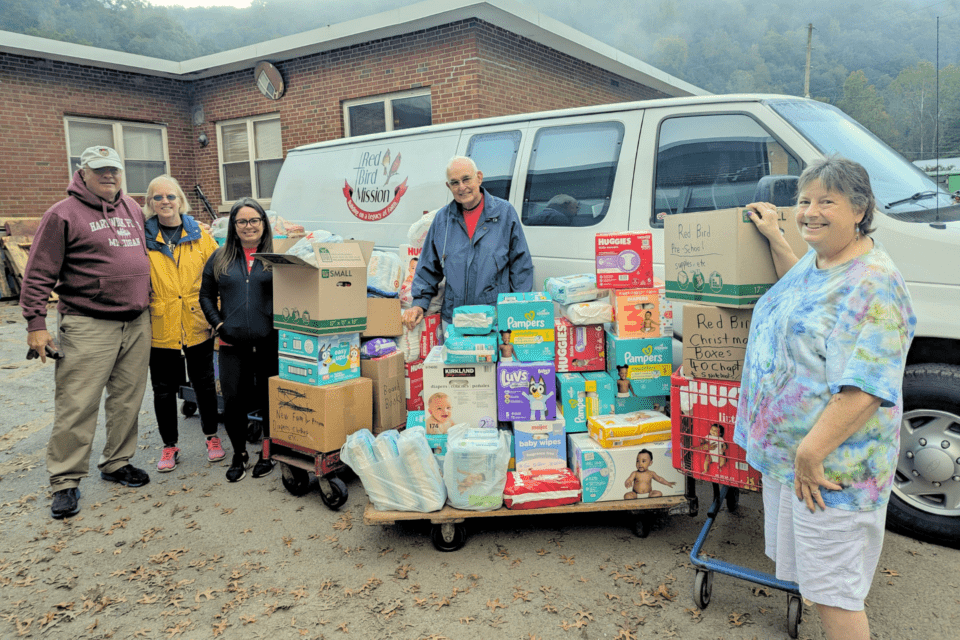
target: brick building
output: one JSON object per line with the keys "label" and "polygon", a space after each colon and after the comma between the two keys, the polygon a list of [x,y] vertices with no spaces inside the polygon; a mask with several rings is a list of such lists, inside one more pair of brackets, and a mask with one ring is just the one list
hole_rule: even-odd
{"label": "brick building", "polygon": [[[215,211],[224,212],[239,197],[252,194],[269,207],[273,184],[287,150],[305,144],[368,132],[567,107],[706,93],[511,0],[430,0],[405,8],[243,48],[178,63],[0,31],[0,206],[4,216],[38,216],[62,196],[81,150],[96,143],[115,146],[126,161],[125,191],[141,197],[150,178],[166,171],[176,177],[188,192],[195,213],[205,216],[193,185],[199,185]],[[269,84],[270,71],[255,77],[261,62],[270,62],[282,79]]]}

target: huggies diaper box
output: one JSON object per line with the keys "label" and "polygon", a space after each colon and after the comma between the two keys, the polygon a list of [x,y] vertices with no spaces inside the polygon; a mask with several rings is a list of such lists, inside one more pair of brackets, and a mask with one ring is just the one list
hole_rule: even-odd
{"label": "huggies diaper box", "polygon": [[603,324],[580,326],[574,325],[564,317],[557,317],[555,321],[555,328],[556,346],[555,365],[558,373],[578,371],[602,371],[606,368],[605,355],[605,338]]}
{"label": "huggies diaper box", "polygon": [[671,425],[670,418],[663,413],[652,411],[638,411],[633,413],[614,415],[596,415],[588,417],[588,432],[592,438],[605,448],[615,448],[653,442],[660,442],[669,440],[671,435]]}
{"label": "huggies diaper box", "polygon": [[423,400],[423,360],[418,360],[414,362],[406,362],[405,367],[406,407],[408,411],[421,411],[424,409]]}
{"label": "huggies diaper box", "polygon": [[279,339],[279,375],[280,379],[316,386],[346,381],[360,376],[360,342],[359,333],[313,336],[282,330]]}
{"label": "huggies diaper box", "polygon": [[497,314],[497,324],[502,344],[506,346],[501,349],[501,360],[514,360],[525,362],[553,361],[555,356],[555,323],[553,302],[549,295],[543,292],[528,292],[526,293],[502,293],[498,295]]}
{"label": "huggies diaper box", "polygon": [[517,421],[513,423],[513,447],[516,471],[523,474],[533,474],[556,471],[567,467],[567,455],[566,438],[563,421],[545,420]]}
{"label": "huggies diaper box", "polygon": [[504,421],[529,420],[552,420],[556,418],[556,374],[554,362],[508,362],[497,364],[497,395],[498,419]]}
{"label": "huggies diaper box", "polygon": [[595,237],[596,275],[598,288],[636,288],[653,286],[653,274],[652,234],[648,232],[625,232],[597,233]]}
{"label": "huggies diaper box", "polygon": [[667,395],[670,390],[670,378],[672,371],[672,337],[646,338],[619,338],[608,330],[606,336],[607,369],[617,382],[617,395],[624,398],[631,394],[642,396]]}
{"label": "huggies diaper box", "polygon": [[673,467],[669,450],[670,442],[654,442],[618,448],[605,449],[585,432],[567,435],[570,467],[581,481],[583,502],[613,501],[662,497],[683,495],[685,486],[684,476]]}
{"label": "huggies diaper box", "polygon": [[438,346],[433,349],[423,364],[423,396],[427,433],[431,432],[430,425],[434,423],[441,426],[444,433],[450,426],[463,423],[482,428],[495,428],[497,424],[497,380],[496,363],[448,364],[443,361],[443,347]]}

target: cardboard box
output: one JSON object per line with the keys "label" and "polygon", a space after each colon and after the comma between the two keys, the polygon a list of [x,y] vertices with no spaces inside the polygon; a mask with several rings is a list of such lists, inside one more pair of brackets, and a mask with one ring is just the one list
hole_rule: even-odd
{"label": "cardboard box", "polygon": [[438,346],[433,349],[423,364],[423,395],[426,425],[429,433],[431,423],[441,425],[441,432],[445,433],[448,428],[456,424],[467,423],[479,428],[495,428],[497,424],[496,363],[458,364],[444,364],[442,354],[443,347]]}
{"label": "cardboard box", "polygon": [[365,338],[380,337],[395,337],[403,334],[401,319],[401,304],[399,298],[383,298],[367,297],[367,321],[366,328],[360,335]]}
{"label": "cardboard box", "polygon": [[372,428],[372,381],[362,377],[336,384],[316,387],[283,380],[275,376],[269,379],[269,405],[271,436],[287,443],[319,452],[337,451],[345,442],[347,436],[356,431]]}
{"label": "cardboard box", "polygon": [[604,448],[617,448],[642,444],[652,442],[661,442],[670,440],[671,432],[671,423],[670,418],[661,412],[651,411],[639,411],[624,414],[592,416],[588,418],[588,434]]}
{"label": "cardboard box", "polygon": [[[666,216],[664,222],[666,285],[666,296],[676,300],[703,302],[730,307],[747,308],[753,307],[761,295],[778,279],[766,238],[760,233],[743,208],[732,208],[723,210]],[[808,250],[800,235],[791,208],[778,208],[781,230],[798,258]]]}
{"label": "cardboard box", "polygon": [[497,365],[497,394],[498,420],[505,421],[554,420],[556,416],[556,374],[554,362],[502,362]]}
{"label": "cardboard box", "polygon": [[699,378],[740,381],[752,316],[752,310],[692,304],[684,304],[683,309],[683,343],[682,362],[684,371],[691,377]]}
{"label": "cardboard box", "polygon": [[555,320],[555,335],[556,339],[555,364],[558,373],[580,371],[601,371],[606,368],[605,355],[605,338],[603,325],[573,325],[568,319],[558,316]]}
{"label": "cardboard box", "polygon": [[595,237],[595,264],[597,284],[598,288],[639,288],[653,286],[653,267],[652,234],[648,232],[624,232],[597,233]]}
{"label": "cardboard box", "polygon": [[405,364],[401,352],[394,352],[381,357],[367,360],[361,360],[361,375],[373,382],[373,409],[372,418],[374,435],[389,429],[405,426],[407,419],[405,373]]}
{"label": "cardboard box", "polygon": [[[654,442],[621,448],[605,449],[586,433],[568,434],[568,453],[570,467],[581,481],[583,502],[592,502],[650,498],[683,495],[685,486],[684,477],[672,466],[668,442]],[[644,477],[637,478],[633,473],[638,471],[638,460],[642,452],[646,452],[643,457]],[[660,478],[659,481],[650,474],[651,472]],[[646,464],[647,453],[651,460]]]}
{"label": "cardboard box", "polygon": [[673,336],[673,313],[671,301],[665,297],[665,291],[662,286],[638,289],[610,289],[609,301],[613,309],[613,321],[612,325],[615,335],[624,338],[645,338]]}
{"label": "cardboard box", "polygon": [[284,254],[254,254],[258,259],[273,266],[274,326],[278,329],[286,329],[304,334],[321,335],[363,331],[366,327],[367,300],[366,295],[366,264],[360,245],[353,243],[318,243],[313,246],[318,268],[297,257]]}
{"label": "cardboard box", "polygon": [[619,338],[607,330],[607,369],[617,382],[617,392],[622,398],[632,394],[638,396],[661,396],[669,393],[672,368],[672,337],[666,337],[642,339],[638,338]]}
{"label": "cardboard box", "polygon": [[406,407],[408,411],[423,411],[424,407],[423,400],[423,360],[418,360],[414,362],[405,363],[405,389]]}
{"label": "cardboard box", "polygon": [[524,293],[502,293],[498,295],[497,311],[497,325],[502,343],[513,345],[513,359],[522,362],[532,362],[553,361],[555,356],[555,323],[553,302],[549,295],[544,292],[528,292]]}
{"label": "cardboard box", "polygon": [[539,473],[567,468],[566,438],[563,421],[540,420],[538,421],[515,421],[513,425],[515,469],[522,474]]}
{"label": "cardboard box", "polygon": [[346,381],[360,376],[360,342],[358,333],[315,336],[282,330],[283,334],[279,337],[279,367],[278,372],[281,379],[317,386]]}

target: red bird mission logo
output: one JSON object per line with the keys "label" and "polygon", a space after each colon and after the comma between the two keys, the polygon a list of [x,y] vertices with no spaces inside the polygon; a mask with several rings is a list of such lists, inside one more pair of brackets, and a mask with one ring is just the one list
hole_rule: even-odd
{"label": "red bird mission logo", "polygon": [[379,153],[363,152],[360,157],[360,161],[355,169],[354,186],[345,179],[343,193],[350,211],[356,217],[365,221],[376,221],[385,218],[395,210],[407,188],[407,178],[394,188],[388,185],[399,170],[401,162],[401,154],[398,152],[395,158],[391,158],[390,149]]}

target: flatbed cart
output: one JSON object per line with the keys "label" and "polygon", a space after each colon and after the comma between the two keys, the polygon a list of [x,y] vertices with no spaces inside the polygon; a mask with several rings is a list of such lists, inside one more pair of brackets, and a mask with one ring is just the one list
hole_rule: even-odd
{"label": "flatbed cart", "polygon": [[311,489],[310,473],[314,474],[318,480],[322,502],[330,509],[337,510],[347,502],[348,491],[344,482],[333,474],[346,470],[346,466],[340,459],[340,450],[329,452],[319,452],[275,438],[269,437],[263,439],[263,458],[279,462],[282,485],[294,496],[303,496]]}
{"label": "flatbed cart", "polygon": [[492,517],[628,511],[634,518],[632,524],[633,532],[640,538],[646,538],[651,529],[654,514],[679,515],[697,516],[698,504],[693,479],[687,478],[684,495],[667,497],[583,503],[531,509],[509,509],[505,507],[489,511],[459,510],[448,505],[435,512],[379,511],[369,501],[364,512],[364,523],[368,525],[392,525],[399,521],[410,521],[425,520],[431,522],[431,540],[438,551],[448,552],[459,550],[466,544],[467,532],[464,521]]}

